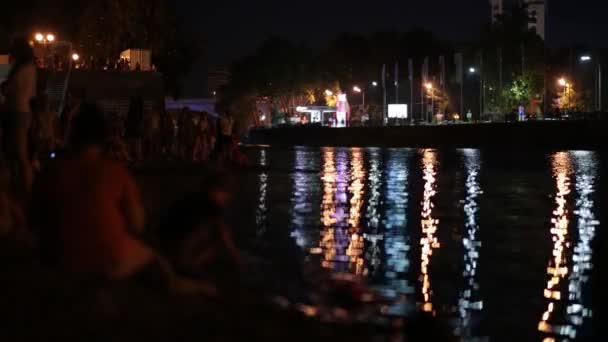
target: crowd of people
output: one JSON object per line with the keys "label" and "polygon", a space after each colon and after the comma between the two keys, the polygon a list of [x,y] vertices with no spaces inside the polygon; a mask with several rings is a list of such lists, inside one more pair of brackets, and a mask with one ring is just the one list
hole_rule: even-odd
{"label": "crowd of people", "polygon": [[207,177],[206,183],[192,194],[197,200],[183,202],[171,211],[181,213],[171,216],[161,227],[161,235],[167,238],[161,246],[152,247],[139,238],[146,226],[143,204],[136,183],[129,171],[130,163],[167,159],[203,162],[213,158],[221,168],[239,154],[233,134],[234,121],[229,114],[216,121],[205,113],[195,113],[185,109],[176,113],[162,114],[156,111],[145,111],[144,101],[139,97],[132,97],[126,117],[103,112],[97,105],[68,96],[62,115],[52,112],[49,97],[36,93],[36,69],[33,51],[26,41],[15,41],[11,50],[12,69],[2,87],[0,103],[0,239],[17,237],[35,250],[44,264],[80,277],[111,280],[129,278],[142,273],[154,273],[169,290],[214,294],[213,284],[193,278],[195,274],[210,276],[205,269],[213,267],[215,262],[239,264],[239,253],[221,217],[229,193],[222,183],[223,174],[217,173]]}

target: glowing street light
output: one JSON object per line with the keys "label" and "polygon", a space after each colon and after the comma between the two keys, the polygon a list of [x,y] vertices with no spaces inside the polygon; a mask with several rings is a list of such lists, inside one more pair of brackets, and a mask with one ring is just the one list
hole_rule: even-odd
{"label": "glowing street light", "polygon": [[561,78],[558,80],[558,84],[563,87],[566,87],[568,84],[565,78],[561,77],[563,78]]}
{"label": "glowing street light", "polygon": [[333,92],[331,90],[327,89],[325,91],[325,95],[328,96],[332,96],[333,94]]}
{"label": "glowing street light", "polygon": [[433,89],[433,84],[431,83],[426,83],[425,85],[426,89],[431,90]]}
{"label": "glowing street light", "polygon": [[378,85],[379,84],[375,81],[373,81],[372,84],[372,86],[377,87]]}
{"label": "glowing street light", "polygon": [[469,73],[473,74],[477,72],[477,69],[474,67],[470,67],[469,69]]}
{"label": "glowing street light", "polygon": [[52,34],[47,34],[46,39],[49,42],[53,42],[55,40],[55,36]]}
{"label": "glowing street light", "polygon": [[360,87],[356,86],[354,86],[353,89],[354,92],[361,93],[362,97],[362,107],[365,108],[365,92]]}
{"label": "glowing street light", "polygon": [[73,53],[72,55],[72,59],[73,61],[77,61],[81,58],[80,57],[78,53]]}
{"label": "glowing street light", "polygon": [[580,57],[580,61],[583,62],[587,62],[592,60],[592,57],[588,55],[584,55]]}
{"label": "glowing street light", "polygon": [[43,34],[40,33],[36,33],[35,35],[35,39],[37,42],[41,42],[45,39],[44,38]]}

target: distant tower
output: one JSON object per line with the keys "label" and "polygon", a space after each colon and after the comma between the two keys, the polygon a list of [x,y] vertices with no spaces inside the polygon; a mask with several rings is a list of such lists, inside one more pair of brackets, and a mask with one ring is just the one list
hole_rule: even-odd
{"label": "distant tower", "polygon": [[533,21],[529,24],[529,28],[533,30],[544,40],[546,31],[546,0],[523,0],[528,6],[528,12]]}
{"label": "distant tower", "polygon": [[491,10],[491,19],[492,23],[496,23],[497,17],[503,14],[504,7],[503,0],[490,0]]}

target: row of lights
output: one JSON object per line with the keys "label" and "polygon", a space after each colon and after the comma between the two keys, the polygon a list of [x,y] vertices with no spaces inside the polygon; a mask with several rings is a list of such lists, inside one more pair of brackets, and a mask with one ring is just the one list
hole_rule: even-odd
{"label": "row of lights", "polygon": [[[49,33],[44,34],[39,32],[39,33],[34,34],[34,38],[37,43],[45,44],[47,43],[51,43],[55,42],[56,38],[55,34]],[[80,58],[79,54],[74,52],[71,56],[72,60],[76,62],[80,59]]]}
{"label": "row of lights", "polygon": [[[563,77],[558,80],[558,84],[563,87],[568,86],[570,85],[565,78],[564,79]],[[584,55],[579,58],[583,62],[587,62],[592,60],[592,57],[588,55]],[[359,93],[363,92],[362,88],[358,86],[354,86],[352,91]],[[433,84],[429,82],[424,85],[426,89],[431,90],[433,89]],[[478,70],[474,67],[470,67],[468,71],[469,71],[470,74],[475,74]],[[332,96],[333,94],[332,90],[327,89],[324,93],[328,96]],[[378,87],[378,81],[374,81],[370,84],[374,87]]]}

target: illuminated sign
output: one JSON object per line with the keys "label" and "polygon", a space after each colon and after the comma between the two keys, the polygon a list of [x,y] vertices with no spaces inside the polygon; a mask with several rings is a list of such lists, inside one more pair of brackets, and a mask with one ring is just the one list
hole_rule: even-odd
{"label": "illuminated sign", "polygon": [[388,117],[392,119],[404,119],[408,117],[408,108],[407,104],[389,104],[388,107]]}

